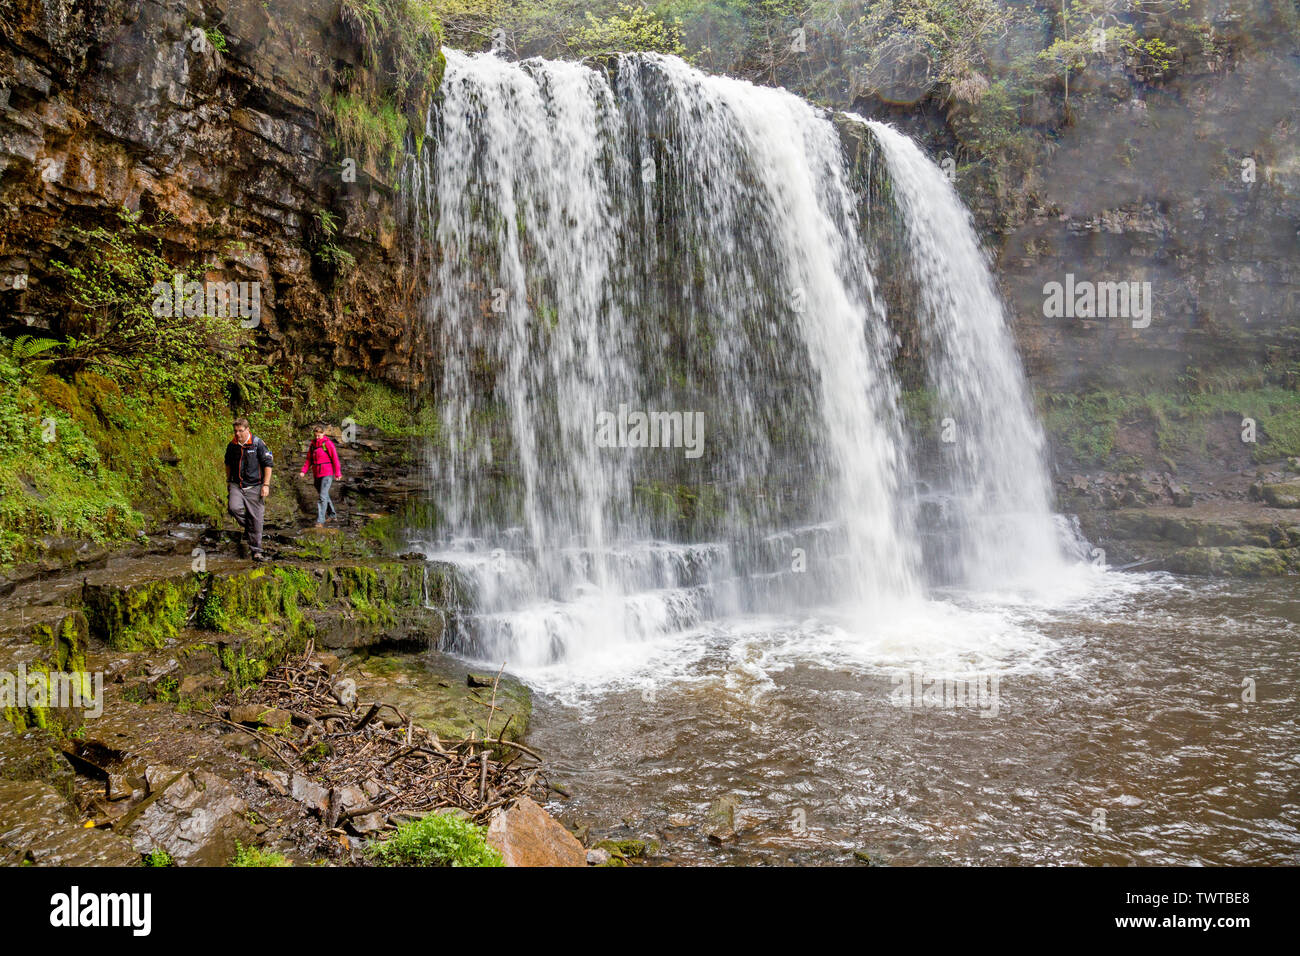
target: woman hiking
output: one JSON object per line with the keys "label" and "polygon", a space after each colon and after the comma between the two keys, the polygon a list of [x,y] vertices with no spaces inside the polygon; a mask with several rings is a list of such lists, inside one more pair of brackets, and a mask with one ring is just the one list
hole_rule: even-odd
{"label": "woman hiking", "polygon": [[310,468],[313,475],[315,486],[318,492],[318,509],[316,526],[320,528],[324,525],[328,512],[332,512],[337,519],[337,512],[330,497],[330,488],[334,481],[341,478],[341,466],[335,445],[325,432],[326,427],[322,422],[313,426],[314,437],[308,449],[306,459],[301,473],[304,477]]}

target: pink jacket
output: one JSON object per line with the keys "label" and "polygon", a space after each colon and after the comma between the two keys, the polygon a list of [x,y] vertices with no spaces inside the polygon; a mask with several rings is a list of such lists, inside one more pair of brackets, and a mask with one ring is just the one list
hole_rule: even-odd
{"label": "pink jacket", "polygon": [[313,440],[308,450],[306,459],[301,473],[305,475],[310,468],[314,478],[332,477],[341,478],[341,467],[335,445],[329,437],[325,436],[319,441]]}

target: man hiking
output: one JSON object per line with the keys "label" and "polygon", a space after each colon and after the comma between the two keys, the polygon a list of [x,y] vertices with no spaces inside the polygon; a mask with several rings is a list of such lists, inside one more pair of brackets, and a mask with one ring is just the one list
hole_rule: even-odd
{"label": "man hiking", "polygon": [[268,561],[262,551],[262,535],[265,499],[269,494],[273,462],[272,453],[262,440],[252,435],[250,425],[246,417],[234,420],[234,437],[226,448],[225,463],[228,492],[228,510],[244,530],[253,561]]}

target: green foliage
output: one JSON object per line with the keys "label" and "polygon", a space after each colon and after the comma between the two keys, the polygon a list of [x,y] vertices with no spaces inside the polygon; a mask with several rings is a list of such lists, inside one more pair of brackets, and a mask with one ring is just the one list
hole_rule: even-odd
{"label": "green foliage", "polygon": [[232,867],[273,867],[280,868],[293,866],[283,854],[258,847],[245,847],[240,843],[236,843],[237,851],[235,856],[228,865]]}
{"label": "green foliage", "polygon": [[53,362],[53,358],[39,358],[45,353],[59,348],[61,344],[57,339],[39,338],[24,334],[16,337],[11,344],[9,357],[13,364],[19,366],[23,374],[29,376],[42,374],[47,371]]}
{"label": "green foliage", "polygon": [[99,541],[132,533],[139,527],[140,517],[131,506],[125,480],[105,467],[99,451],[79,420],[44,400],[43,396],[26,382],[13,358],[14,349],[6,340],[0,339],[0,558],[7,562],[19,559],[28,538],[43,534],[70,535]]}
{"label": "green foliage", "polygon": [[[766,31],[752,16],[750,0],[661,0],[654,8],[663,16],[679,23],[685,49],[684,58],[700,68],[712,72],[744,72],[746,63],[753,63],[755,51],[771,45],[764,42]],[[785,27],[785,23],[775,23],[771,32],[774,36]],[[796,17],[789,25],[802,20]],[[776,49],[788,48],[788,43]]]}
{"label": "green foliage", "polygon": [[1043,419],[1046,430],[1067,448],[1081,465],[1137,470],[1137,464],[1130,455],[1120,462],[1112,459],[1120,424],[1149,425],[1154,433],[1159,454],[1167,461],[1189,458],[1200,459],[1206,456],[1212,429],[1231,419],[1234,431],[1242,418],[1253,418],[1258,425],[1257,443],[1250,447],[1253,460],[1262,462],[1300,455],[1300,393],[1273,384],[1251,388],[1204,392],[1160,391],[1133,394],[1104,389],[1080,394],[1066,393],[1046,396]]}
{"label": "green foliage", "polygon": [[311,242],[313,254],[333,271],[337,273],[345,273],[353,268],[356,263],[355,256],[336,242],[339,222],[337,215],[323,208],[316,211],[316,227]]}
{"label": "green foliage", "polygon": [[589,12],[585,13],[585,24],[577,30],[570,43],[571,51],[580,56],[589,56],[630,50],[680,55],[685,52],[681,39],[681,21],[675,18],[665,18],[642,7],[621,3],[615,11],[602,19]]}
{"label": "green foliage", "polygon": [[144,865],[147,867],[171,867],[175,865],[174,861],[164,849],[160,848],[156,848],[144,857]]}
{"label": "green foliage", "polygon": [[495,36],[505,51],[518,56],[540,55],[570,58],[619,52],[656,52],[678,54],[710,70],[738,72],[754,78],[770,78],[776,68],[794,61],[789,31],[800,24],[817,5],[803,0],[668,0],[640,3],[616,0],[533,0],[521,3],[508,0],[432,0],[453,45],[471,49],[487,48]]}
{"label": "green foliage", "polygon": [[147,390],[191,402],[214,402],[224,397],[222,387],[236,370],[246,370],[243,360],[248,357],[249,336],[237,321],[222,316],[170,314],[176,310],[159,306],[164,299],[170,305],[172,285],[177,274],[186,282],[200,278],[197,268],[183,273],[164,256],[161,238],[134,213],[121,208],[116,228],[70,229],[79,247],[71,262],[52,260],[51,267],[63,277],[64,292],[71,306],[62,362],[74,368],[92,367],[129,377]]}
{"label": "green foliage", "polygon": [[424,113],[432,95],[440,83],[446,63],[441,51],[442,27],[429,0],[341,0],[338,16],[361,48],[363,69],[359,73],[349,70],[340,72],[340,89],[324,93],[323,102],[333,116],[337,133],[336,147],[371,160],[388,172],[395,170],[403,150],[408,129],[415,129],[417,139],[422,137]]}
{"label": "green foliage", "polygon": [[408,866],[499,867],[505,865],[499,852],[485,842],[486,828],[450,814],[433,814],[399,827],[395,834],[382,842],[371,844],[367,852],[376,863],[387,866]]}
{"label": "green foliage", "polygon": [[395,168],[402,151],[408,126],[407,118],[394,103],[382,100],[377,102],[364,96],[339,93],[327,97],[327,104],[333,117],[338,136],[337,147],[344,151],[355,152],[382,161],[384,169],[391,170]]}
{"label": "green foliage", "polygon": [[423,0],[341,0],[339,17],[359,35],[369,68],[381,72],[391,82],[396,104],[403,108],[409,106],[430,87],[436,87],[442,71],[442,28],[432,4]]}
{"label": "green foliage", "polygon": [[223,33],[217,27],[207,27],[204,32],[209,43],[217,52],[222,53],[227,52],[227,41]]}

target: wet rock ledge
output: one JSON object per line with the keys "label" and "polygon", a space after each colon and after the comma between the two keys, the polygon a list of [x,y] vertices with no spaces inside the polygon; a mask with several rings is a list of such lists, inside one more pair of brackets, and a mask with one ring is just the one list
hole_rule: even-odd
{"label": "wet rock ledge", "polygon": [[1300,479],[1295,476],[1300,460],[1287,463],[1287,470],[1262,468],[1216,474],[1210,479],[1178,481],[1172,475],[1155,473],[1072,475],[1058,482],[1058,494],[1064,510],[1077,512],[1082,531],[1105,555],[1106,564],[1192,575],[1239,578],[1279,578],[1300,573]]}
{"label": "wet rock ledge", "polygon": [[161,858],[183,865],[225,865],[243,848],[267,847],[295,862],[359,863],[365,824],[325,817],[304,793],[317,791],[306,775],[296,791],[280,781],[286,737],[260,719],[250,722],[239,707],[263,692],[258,683],[287,659],[312,647],[331,669],[331,678],[356,695],[346,705],[361,715],[374,702],[393,704],[437,739],[494,736],[518,742],[527,731],[532,702],[527,688],[506,676],[470,674],[462,663],[436,652],[449,615],[462,601],[455,569],[418,558],[297,558],[265,565],[220,556],[197,562],[187,554],[114,559],[99,569],[27,581],[0,599],[0,673],[33,676],[41,687],[68,671],[102,676],[102,693],[96,701],[93,676],[80,707],[63,707],[29,692],[20,700],[11,690],[0,725],[0,863],[51,865],[123,865]]}

